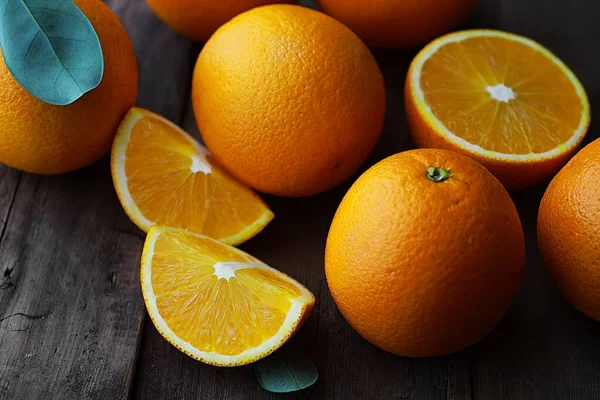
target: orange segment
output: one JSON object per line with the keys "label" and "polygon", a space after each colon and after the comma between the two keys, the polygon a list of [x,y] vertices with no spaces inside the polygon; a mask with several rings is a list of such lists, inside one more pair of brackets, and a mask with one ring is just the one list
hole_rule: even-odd
{"label": "orange segment", "polygon": [[300,326],[310,312],[315,300],[313,295],[299,283],[240,250],[212,239],[183,230],[163,227],[154,227],[149,232],[142,259],[141,281],[144,298],[150,315],[157,328],[166,340],[193,358],[214,365],[229,366],[246,364],[268,355],[282,345]]}
{"label": "orange segment", "polygon": [[407,80],[406,95],[407,112],[413,136],[419,146],[447,148],[472,156],[491,170],[509,188],[520,188],[549,178],[574,152],[586,133],[590,120],[589,104],[584,89],[571,71],[555,56],[540,45],[526,38],[498,31],[475,30],[449,34],[433,42],[420,52],[412,63]]}
{"label": "orange segment", "polygon": [[142,230],[147,231],[156,224],[188,229],[232,244],[238,244],[252,237],[266,226],[274,216],[257,194],[233,179],[218,166],[206,149],[175,125],[159,115],[134,107],[128,114],[121,125],[113,146],[112,169],[115,186],[122,204],[129,216]]}
{"label": "orange segment", "polygon": [[[553,149],[562,143],[568,141],[580,124],[583,107],[573,84],[557,65],[547,62],[544,56],[525,44],[500,37],[493,40],[488,36],[469,38],[459,42],[450,43],[438,50],[436,57],[428,59],[423,65],[421,75],[422,88],[427,102],[435,115],[454,134],[487,150],[510,154],[542,153]],[[542,66],[538,71],[531,68],[536,65]],[[538,135],[543,131],[547,135]]]}

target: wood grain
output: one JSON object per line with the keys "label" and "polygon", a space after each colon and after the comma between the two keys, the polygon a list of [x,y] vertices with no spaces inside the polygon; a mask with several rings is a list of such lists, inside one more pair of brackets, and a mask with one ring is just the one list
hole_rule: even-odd
{"label": "wood grain", "polygon": [[[305,349],[319,368],[320,378],[316,385],[302,392],[288,395],[277,395],[264,392],[257,383],[251,367],[228,369],[213,368],[191,360],[166,343],[150,323],[145,326],[137,380],[136,399],[243,399],[526,399],[600,399],[598,383],[600,360],[598,324],[580,315],[563,300],[544,272],[536,248],[535,230],[537,211],[543,188],[537,188],[514,195],[526,231],[528,247],[527,272],[521,289],[513,307],[498,328],[480,343],[467,350],[450,356],[430,359],[408,359],[387,354],[364,341],[351,329],[338,312],[328,291],[323,272],[324,246],[329,225],[339,202],[355,177],[342,186],[328,193],[307,199],[285,199],[266,197],[276,216],[274,222],[260,235],[242,248],[305,283],[316,294],[317,302],[313,315],[293,342]],[[475,16],[463,26],[500,28],[531,36],[552,49],[569,64],[580,77],[594,102],[600,82],[596,73],[597,55],[582,56],[581,46],[590,46],[600,35],[596,27],[600,6],[588,4],[585,9],[566,2],[483,0]],[[388,155],[413,147],[404,115],[403,88],[407,67],[416,52],[374,51],[386,79],[388,110],[382,139],[363,169]],[[198,135],[191,108],[188,104],[184,125],[187,130]],[[588,140],[596,136],[593,126]]]}
{"label": "wood grain", "polygon": [[[473,347],[452,356],[426,359],[400,358],[379,350],[358,336],[341,317],[328,291],[323,269],[324,248],[328,227],[339,202],[358,174],[338,189],[307,199],[266,198],[277,217],[262,233],[242,248],[305,283],[317,297],[316,307],[307,324],[292,341],[308,353],[319,368],[320,378],[315,386],[296,394],[278,395],[265,392],[256,381],[252,367],[225,369],[206,366],[185,356],[161,338],[150,321],[142,326],[144,312],[138,281],[138,268],[143,234],[125,217],[112,188],[107,159],[89,168],[60,177],[37,177],[0,166],[0,399],[124,399],[131,397],[141,400],[302,399],[444,399],[448,400],[543,399],[600,399],[600,324],[584,317],[564,301],[544,271],[536,246],[536,217],[543,186],[513,195],[526,232],[528,249],[526,273],[514,305],[494,332]],[[594,106],[600,99],[599,53],[594,50],[600,35],[600,3],[580,1],[516,0],[481,0],[481,5],[464,27],[487,27],[503,29],[530,36],[551,49],[565,61],[581,79]],[[142,0],[111,0],[106,2],[117,12],[131,36],[137,54],[140,73],[139,105],[163,114],[199,137],[189,99],[191,72],[200,47],[172,31],[155,18]],[[405,74],[415,51],[374,51],[386,79],[388,108],[382,139],[362,170],[388,155],[413,147],[404,115],[403,90]],[[598,124],[593,123],[587,142],[598,136]]]}
{"label": "wood grain", "polygon": [[[6,232],[7,222],[14,205],[16,194],[21,177],[21,172],[7,167],[7,166],[0,164],[0,244]],[[11,277],[13,271],[5,267],[0,267],[0,290],[6,290],[14,287]]]}
{"label": "wood grain", "polygon": [[[139,285],[139,261],[144,236],[126,217],[114,193],[107,158],[93,166],[77,172],[57,177],[41,177],[17,172],[4,166],[0,167],[0,332],[0,399],[124,399],[130,396],[145,311]],[[108,2],[119,15],[131,37],[138,57],[141,79],[139,104],[175,119],[181,116],[188,97],[193,45],[180,38],[154,18],[142,0]]]}
{"label": "wood grain", "polygon": [[121,215],[120,207],[114,196],[106,163],[100,164],[66,176],[46,178],[25,174],[21,178],[0,245],[0,264],[5,280],[4,290],[0,291],[0,373],[2,384],[0,395],[17,399],[35,399],[50,395],[63,399],[75,399],[84,394],[90,398],[103,398],[126,395],[129,389],[137,347],[142,311],[136,272],[130,265],[141,249],[139,235],[128,233],[131,229]]}

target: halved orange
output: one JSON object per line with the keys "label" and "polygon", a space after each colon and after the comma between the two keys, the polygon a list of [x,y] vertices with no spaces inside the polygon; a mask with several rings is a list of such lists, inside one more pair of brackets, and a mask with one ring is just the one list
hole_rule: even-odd
{"label": "halved orange", "polygon": [[315,300],[311,292],[295,280],[236,248],[210,238],[184,230],[157,226],[150,230],[145,243],[141,266],[141,280],[143,295],[149,314],[158,331],[170,343],[194,359],[216,366],[236,366],[253,362],[268,355],[284,344],[301,326],[312,310]]}
{"label": "halved orange", "polygon": [[262,200],[250,189],[236,181],[219,166],[206,149],[176,125],[155,113],[139,108],[132,108],[121,123],[113,144],[111,166],[114,185],[121,203],[131,220],[146,233],[155,224],[187,229],[235,245],[242,243],[260,232],[273,218],[273,214]]}
{"label": "halved orange", "polygon": [[590,121],[590,106],[583,86],[565,64],[548,50],[532,40],[512,34],[493,30],[471,30],[448,34],[427,45],[412,62],[406,81],[405,100],[407,114],[413,138],[418,146],[455,150],[476,159],[494,173],[509,190],[521,189],[549,179],[576,151],[587,131]]}

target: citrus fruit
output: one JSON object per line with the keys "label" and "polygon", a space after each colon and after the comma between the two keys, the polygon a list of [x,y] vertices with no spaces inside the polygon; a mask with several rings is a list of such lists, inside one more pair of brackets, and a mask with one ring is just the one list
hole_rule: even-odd
{"label": "citrus fruit", "polygon": [[412,62],[406,82],[405,101],[409,123],[414,140],[421,147],[443,148],[457,151],[470,156],[488,168],[510,190],[521,189],[550,179],[575,152],[586,133],[590,122],[590,108],[584,89],[573,73],[555,56],[539,44],[527,38],[503,32],[486,30],[473,30],[453,33],[436,40],[424,48]]}
{"label": "citrus fruit", "polygon": [[306,196],[325,191],[341,183],[357,170],[376,144],[382,127],[385,108],[385,91],[382,76],[374,58],[366,46],[349,29],[325,14],[304,7],[289,5],[273,5],[253,9],[236,17],[219,29],[204,46],[195,68],[192,89],[193,108],[204,141],[217,160],[242,182],[260,191],[282,196]]}
{"label": "citrus fruit", "polygon": [[211,0],[146,0],[146,2],[159,19],[160,19],[173,29],[186,36],[194,40],[206,41],[216,29],[238,14],[256,7],[276,3],[290,3],[294,0],[221,0],[217,1]]}
{"label": "citrus fruit", "polygon": [[206,149],[173,123],[158,115],[140,108],[132,108],[123,121],[115,138],[112,154],[111,166],[114,184],[120,201],[131,220],[146,233],[155,224],[187,229],[235,245],[246,241],[262,230],[273,219],[273,214],[262,200],[253,192],[230,177],[213,159]]}
{"label": "citrus fruit", "polygon": [[589,317],[600,321],[600,139],[597,139],[577,153],[554,178],[548,187],[542,199],[538,216],[538,246],[546,267],[563,294],[570,303]]}
{"label": "citrus fruit", "polygon": [[180,229],[153,226],[147,237],[141,262],[141,279],[143,296],[150,316],[159,333],[170,343],[194,359],[217,366],[233,366],[247,364],[266,356],[284,344],[301,326],[312,310],[315,300],[311,292],[293,279],[240,250],[210,238]]}
{"label": "citrus fruit", "polygon": [[443,355],[460,350],[479,340],[495,327],[509,307],[518,288],[525,260],[524,237],[518,214],[510,197],[499,181],[482,166],[471,159],[454,152],[434,149],[418,149],[391,156],[367,170],[353,185],[339,206],[330,229],[326,247],[325,268],[328,285],[339,310],[353,328],[368,341],[389,352],[404,356],[419,357]]}
{"label": "citrus fruit", "polygon": [[477,0],[317,0],[323,11],[337,19],[346,25],[359,35],[369,45],[385,48],[406,48],[425,43],[430,40],[449,30],[468,16]]}
{"label": "citrus fruit", "polygon": [[14,168],[37,174],[58,174],[75,170],[93,163],[108,151],[119,123],[127,112],[135,103],[137,95],[138,74],[134,52],[128,36],[115,14],[101,0],[73,0],[76,4],[91,21],[99,37],[104,55],[104,74],[100,85],[70,105],[56,106],[41,101],[29,93],[11,76],[0,54],[0,135],[0,161]]}

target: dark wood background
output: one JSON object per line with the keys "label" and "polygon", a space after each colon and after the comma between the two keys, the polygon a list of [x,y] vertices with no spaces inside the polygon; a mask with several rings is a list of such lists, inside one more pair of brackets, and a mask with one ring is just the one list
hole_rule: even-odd
{"label": "dark wood background", "polygon": [[[123,213],[112,186],[107,158],[88,168],[65,176],[43,177],[22,173],[0,165],[0,399],[229,399],[578,399],[600,399],[600,324],[583,316],[565,302],[545,273],[537,251],[535,231],[537,210],[544,188],[540,187],[513,194],[525,228],[527,244],[527,269],[515,303],[495,331],[468,350],[446,357],[423,359],[400,358],[384,352],[364,341],[346,324],[331,299],[324,276],[323,259],[326,235],[337,205],[356,176],[332,192],[306,199],[266,198],[277,216],[273,224],[242,248],[305,283],[318,297],[314,313],[294,341],[312,357],[321,373],[318,383],[306,391],[288,395],[271,395],[259,387],[251,366],[229,369],[211,367],[192,360],[163,341],[145,314],[138,278],[139,259],[144,236]],[[583,81],[594,107],[600,94],[600,2],[593,0],[482,0],[474,16],[463,27],[499,28],[533,37],[559,55]],[[190,105],[191,72],[201,46],[176,34],[154,18],[142,0],[107,0],[126,26],[135,47],[140,71],[139,105],[160,113],[198,134]],[[403,85],[407,67],[416,51],[374,51],[386,78],[388,109],[383,138],[363,169],[389,155],[412,147],[403,107]],[[598,136],[598,125],[593,123],[586,143]]]}

